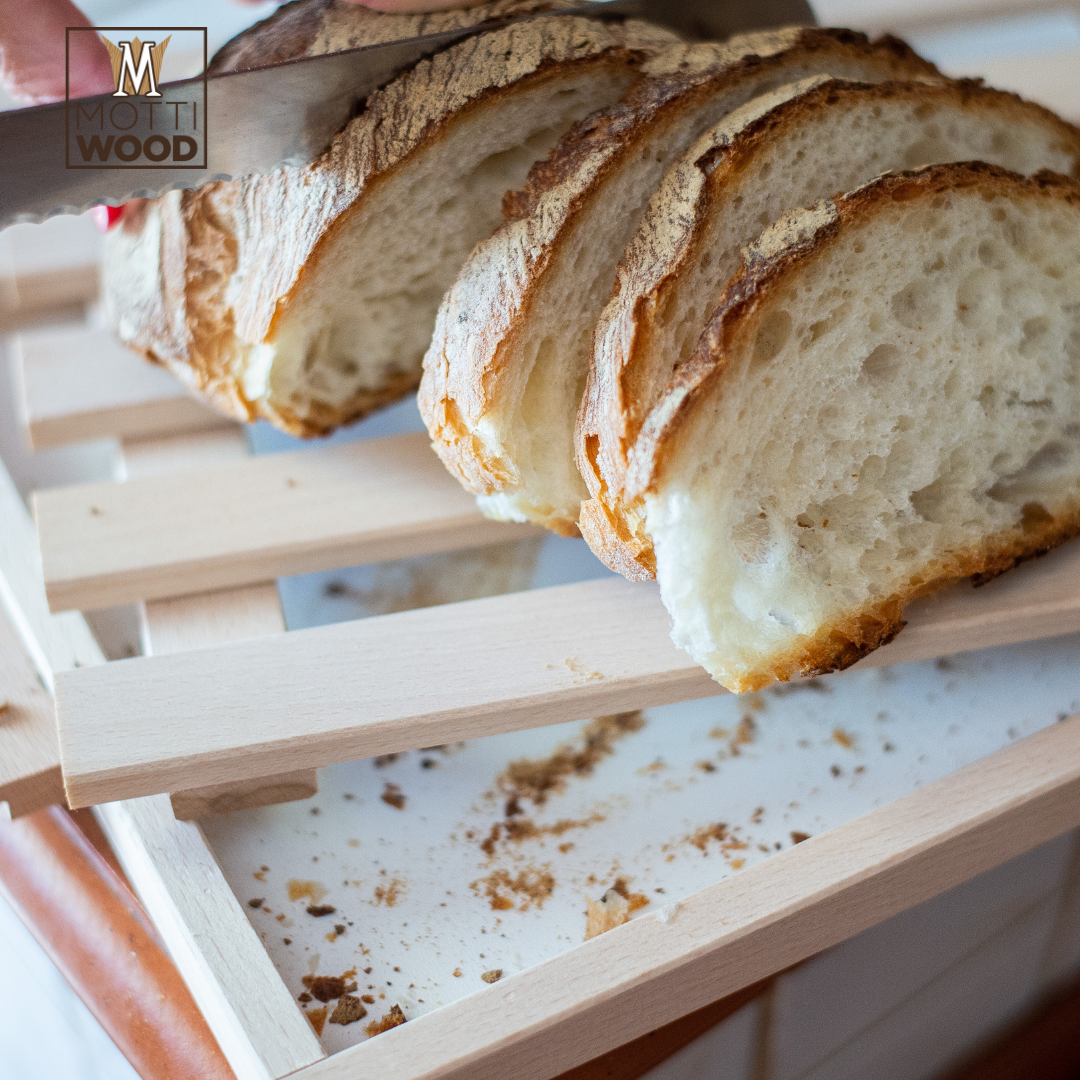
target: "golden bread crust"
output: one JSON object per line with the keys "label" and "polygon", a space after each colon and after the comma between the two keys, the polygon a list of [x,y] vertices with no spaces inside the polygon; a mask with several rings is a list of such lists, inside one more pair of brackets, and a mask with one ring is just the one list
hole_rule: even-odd
{"label": "golden bread crust", "polygon": [[[244,377],[251,351],[266,340],[303,278],[321,258],[335,229],[405,162],[441,138],[448,127],[476,110],[568,70],[586,66],[636,67],[649,51],[671,41],[671,34],[633,21],[620,25],[566,17],[536,20],[470,38],[424,61],[369,99],[363,113],[348,124],[321,159],[305,167],[282,167],[266,175],[214,184],[158,199],[159,213],[147,216],[141,233],[107,238],[106,288],[114,322],[124,343],[168,368],[224,412],[246,421],[262,415],[294,435],[321,435],[415,389],[420,374],[391,375],[378,388],[362,390],[342,408],[316,407],[303,417],[245,392]],[[421,16],[388,16],[348,3],[311,2],[286,8],[268,20],[269,49],[279,58],[325,52],[483,22],[495,17],[569,5],[571,1],[499,0],[472,9]],[[124,289],[123,260],[135,258],[134,247],[159,250],[156,294]],[[258,34],[222,57],[221,65],[266,61]]]}
{"label": "golden bread crust", "polygon": [[635,446],[648,416],[668,392],[670,372],[656,370],[655,333],[668,316],[681,270],[698,255],[710,209],[722,198],[720,193],[781,130],[797,130],[821,111],[856,101],[879,102],[909,98],[931,105],[953,104],[968,110],[990,112],[1045,127],[1076,162],[1073,175],[1080,175],[1080,130],[1039,105],[970,80],[941,81],[935,85],[889,82],[871,85],[832,80],[789,99],[730,135],[724,134],[712,148],[695,161],[669,172],[663,198],[653,200],[656,211],[668,206],[667,212],[650,214],[626,254],[617,291],[596,333],[592,363],[577,429],[579,467],[592,496],[604,509],[589,508],[592,520],[611,523],[602,542],[604,562],[620,546],[619,565],[634,565],[639,573],[654,564],[649,537],[639,523],[643,515],[639,492],[628,491],[627,474],[639,453]]}
{"label": "golden bread crust", "polygon": [[[645,422],[628,475],[627,490],[638,499],[659,483],[681,432],[722,381],[731,356],[746,348],[757,329],[757,316],[771,296],[787,288],[839,239],[889,204],[931,199],[941,194],[975,189],[983,198],[1058,199],[1080,209],[1080,182],[1045,170],[1028,179],[984,162],[936,165],[909,172],[887,174],[850,193],[827,200],[813,209],[790,213],[761,243],[748,249],[744,269],[730,282],[692,358],[676,372],[668,398]],[[815,634],[803,636],[793,648],[765,657],[752,675],[724,683],[736,692],[758,689],[773,682],[844,669],[893,638],[903,626],[903,604],[970,576],[979,585],[1080,535],[1080,493],[1066,492],[1056,504],[1025,508],[1019,524],[924,568],[889,596],[833,619]]]}
{"label": "golden bread crust", "polygon": [[[840,54],[875,57],[886,71],[910,78],[941,78],[935,68],[893,37],[872,43],[855,31],[794,27],[737,37],[726,43],[674,47],[645,65],[648,75],[620,104],[589,117],[570,130],[545,159],[533,166],[524,189],[504,197],[505,223],[489,241],[479,245],[445,299],[427,357],[420,392],[421,411],[441,460],[466,488],[479,495],[492,495],[519,484],[518,469],[505,453],[479,435],[484,416],[506,399],[518,375],[515,361],[534,298],[572,230],[595,198],[602,198],[606,177],[635,155],[655,124],[692,112],[703,99],[785,67],[803,57]],[[555,529],[572,529],[574,522],[551,519],[544,523]]]}

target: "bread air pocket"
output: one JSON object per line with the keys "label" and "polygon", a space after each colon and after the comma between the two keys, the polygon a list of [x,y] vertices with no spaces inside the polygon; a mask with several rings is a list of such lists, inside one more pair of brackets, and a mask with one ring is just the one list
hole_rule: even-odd
{"label": "bread air pocket", "polygon": [[[766,110],[751,103],[703,135],[666,174],[619,266],[617,290],[600,317],[594,338],[590,374],[577,431],[578,461],[592,498],[581,507],[581,530],[600,557],[612,568],[634,579],[653,576],[653,550],[643,523],[643,508],[627,498],[624,487],[634,443],[678,366],[690,357],[723,289],[742,262],[744,248],[786,211],[859,186],[882,172],[939,162],[982,160],[1028,175],[1045,168],[1074,175],[1080,160],[1080,131],[1044,109],[1009,94],[965,82],[860,84],[837,80],[797,86]],[[829,335],[849,312],[843,300],[807,331],[813,337]],[[919,285],[898,301],[900,317],[917,320],[921,314]],[[889,345],[870,364],[870,368],[888,368]]]}
{"label": "bread air pocket", "polygon": [[985,164],[953,164],[885,176],[854,192],[784,216],[751,247],[691,356],[645,424],[631,460],[626,489],[641,500],[663,599],[674,621],[673,637],[722,684],[736,692],[845,667],[896,636],[906,601],[969,575],[983,581],[1080,533],[1080,184],[1050,172],[1028,179]]}

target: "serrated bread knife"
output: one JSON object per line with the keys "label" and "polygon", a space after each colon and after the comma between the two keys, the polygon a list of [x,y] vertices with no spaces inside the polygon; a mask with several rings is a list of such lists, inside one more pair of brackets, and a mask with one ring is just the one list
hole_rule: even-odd
{"label": "serrated bread knife", "polygon": [[[210,182],[266,172],[282,165],[306,164],[320,155],[369,95],[423,59],[473,35],[536,16],[504,19],[446,32],[208,77],[205,81],[205,153],[194,165],[151,167],[103,166],[88,135],[73,154],[68,129],[72,115],[82,122],[117,103],[113,95],[102,95],[0,113],[0,227],[23,221],[39,221],[59,213],[77,213],[97,204],[118,205],[134,197],[152,197],[174,188],[196,188]],[[722,39],[737,31],[814,22],[805,0],[612,0],[604,3],[589,2],[544,14],[579,15],[605,19],[639,17],[671,27],[692,38]],[[130,109],[139,116],[124,135],[145,142],[158,136],[154,146],[180,161],[193,142],[175,144],[161,136],[161,112],[157,132],[151,129],[155,111]],[[205,80],[201,78],[160,84],[163,102],[201,96]]]}

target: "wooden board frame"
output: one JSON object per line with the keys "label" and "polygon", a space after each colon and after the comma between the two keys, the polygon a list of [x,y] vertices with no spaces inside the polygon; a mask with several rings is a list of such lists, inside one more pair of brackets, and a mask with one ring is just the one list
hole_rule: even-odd
{"label": "wooden board frame", "polygon": [[[754,978],[814,953],[1051,838],[1078,823],[1078,719],[1056,725],[859,819],[829,831],[656,915],[649,914],[547,963],[343,1053],[321,1060],[312,1053],[310,1031],[295,1028],[297,1009],[270,965],[253,1003],[229,979],[230,961],[242,970],[267,958],[241,912],[234,938],[222,930],[217,904],[234,916],[236,903],[197,827],[175,821],[161,796],[108,806],[99,812],[128,870],[241,1079],[298,1075],[315,1080],[358,1080],[360,1076],[484,1078],[514,1072],[524,1080],[544,1080]],[[52,672],[102,660],[80,614],[49,616],[33,551],[0,532],[0,598],[46,686],[52,684]],[[63,292],[70,280],[26,281],[0,295],[0,326],[58,305],[89,300],[95,275],[79,275],[74,293]],[[977,16],[987,10],[985,0],[963,0],[964,15]],[[1029,8],[1022,0],[1005,0],[993,12]],[[1029,612],[1029,629],[1046,614]]]}

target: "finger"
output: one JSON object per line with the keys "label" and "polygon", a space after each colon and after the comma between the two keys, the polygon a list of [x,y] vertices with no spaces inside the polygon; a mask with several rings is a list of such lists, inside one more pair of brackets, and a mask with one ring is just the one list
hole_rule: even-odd
{"label": "finger", "polygon": [[0,0],[0,85],[20,103],[37,104],[65,99],[66,68],[70,67],[70,96],[76,97],[109,92],[113,87],[111,69],[105,47],[96,33],[77,32],[70,34],[70,64],[66,64],[67,40],[65,27],[88,27],[93,24],[68,0],[40,0],[28,4],[23,0]]}

